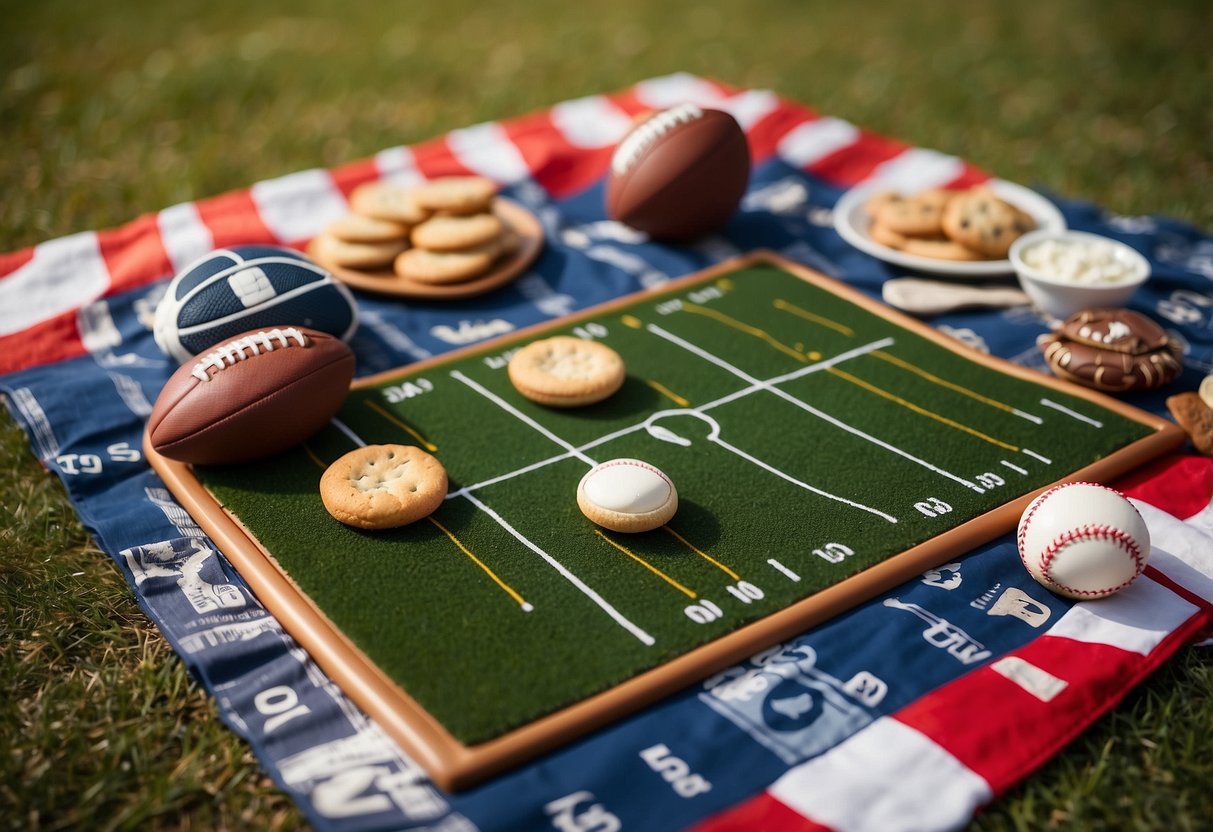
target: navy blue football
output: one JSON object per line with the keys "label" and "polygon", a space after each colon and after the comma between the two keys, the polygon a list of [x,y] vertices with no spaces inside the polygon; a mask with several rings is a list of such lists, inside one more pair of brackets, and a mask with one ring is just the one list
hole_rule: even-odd
{"label": "navy blue football", "polygon": [[238,334],[276,326],[303,326],[347,341],[357,327],[356,307],[351,293],[326,270],[295,250],[275,246],[249,245],[215,250],[182,270],[172,281],[156,310],[153,334],[160,348],[181,363]]}

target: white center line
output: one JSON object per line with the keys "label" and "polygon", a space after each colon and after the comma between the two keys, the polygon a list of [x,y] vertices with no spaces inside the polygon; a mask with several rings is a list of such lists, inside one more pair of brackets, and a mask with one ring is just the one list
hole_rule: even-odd
{"label": "white center line", "polygon": [[1102,428],[1104,423],[1086,416],[1048,399],[1042,398],[1040,401],[1041,404],[1071,417],[1082,422],[1089,424],[1097,428]]}

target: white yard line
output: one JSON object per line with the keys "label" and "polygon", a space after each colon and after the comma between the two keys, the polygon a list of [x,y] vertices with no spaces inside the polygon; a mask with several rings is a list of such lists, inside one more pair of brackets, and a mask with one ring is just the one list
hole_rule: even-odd
{"label": "white yard line", "polygon": [[1086,416],[1048,399],[1043,398],[1039,401],[1043,405],[1073,418],[1079,421],[1089,424],[1096,428],[1102,428],[1104,423]]}
{"label": "white yard line", "polygon": [[519,542],[538,555],[576,588],[611,617],[618,624],[647,646],[655,645],[655,639],[628,619],[595,591],[548,553],[519,532],[495,511],[463,488],[459,493],[479,509],[488,515]]}
{"label": "white yard line", "polygon": [[[841,421],[774,386],[771,382],[760,381],[711,353],[653,324],[647,324],[645,328],[666,340],[722,368],[755,387],[763,389],[786,400],[790,403],[835,426],[940,475],[979,493],[984,493],[984,489],[973,483]],[[886,346],[892,343],[892,339],[885,339],[874,343]]]}

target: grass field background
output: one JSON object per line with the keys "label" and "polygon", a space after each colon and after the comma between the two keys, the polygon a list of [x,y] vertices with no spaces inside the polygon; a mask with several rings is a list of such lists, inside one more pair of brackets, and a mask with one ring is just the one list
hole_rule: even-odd
{"label": "grass field background", "polygon": [[[656,3],[627,0],[593,6],[552,2],[326,4],[315,0],[185,3],[5,2],[0,39],[0,249],[8,251],[81,230],[117,225],[142,213],[305,168],[334,165],[480,121],[507,117],[680,69],[744,86],[769,88],[821,111],[904,141],[960,155],[1001,176],[1126,213],[1167,214],[1213,230],[1211,10],[1203,0],[1142,4],[1133,0],[950,4],[786,2]],[[0,457],[0,744],[0,821],[6,828],[297,828],[302,817],[259,770],[244,746],[217,721],[214,708],[137,607],[114,564],[90,543],[58,484],[40,469],[19,431],[4,417]],[[973,825],[983,829],[1200,829],[1213,814],[1213,764],[1206,745],[1213,730],[1213,657],[1187,648],[1127,701]]]}

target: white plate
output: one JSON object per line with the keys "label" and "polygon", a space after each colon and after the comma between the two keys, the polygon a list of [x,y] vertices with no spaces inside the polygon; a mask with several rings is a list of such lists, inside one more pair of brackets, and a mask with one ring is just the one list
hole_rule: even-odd
{"label": "white plate", "polygon": [[[964,277],[1011,274],[1015,271],[1009,259],[980,261],[950,261],[910,254],[890,248],[874,241],[867,234],[871,222],[864,206],[869,197],[881,191],[890,190],[887,185],[873,183],[852,188],[839,199],[834,210],[834,227],[847,242],[864,252],[889,263],[909,269],[941,275]],[[998,196],[1031,215],[1040,229],[1063,230],[1067,227],[1064,218],[1054,205],[1036,192],[1004,180],[990,180],[987,184]]]}

